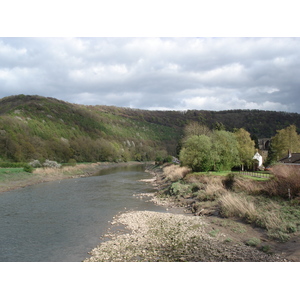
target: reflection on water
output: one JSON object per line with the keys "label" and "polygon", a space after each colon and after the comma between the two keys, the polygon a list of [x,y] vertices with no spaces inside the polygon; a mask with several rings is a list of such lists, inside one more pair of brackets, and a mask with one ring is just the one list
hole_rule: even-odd
{"label": "reflection on water", "polygon": [[152,192],[151,185],[137,180],[151,177],[148,173],[143,172],[143,166],[137,166],[117,167],[103,170],[96,176],[85,178],[65,180],[58,182],[45,183],[1,194],[0,199],[0,261],[81,261],[88,256],[88,252],[100,242],[100,236],[106,232],[112,219],[118,212],[131,209],[165,211],[149,202],[133,197],[133,194]]}

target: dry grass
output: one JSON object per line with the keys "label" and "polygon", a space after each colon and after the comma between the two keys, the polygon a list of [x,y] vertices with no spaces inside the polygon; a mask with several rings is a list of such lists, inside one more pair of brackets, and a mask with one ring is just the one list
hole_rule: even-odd
{"label": "dry grass", "polygon": [[219,202],[221,209],[223,215],[227,217],[239,217],[247,220],[248,222],[253,223],[253,222],[269,230],[282,227],[283,220],[282,219],[279,212],[280,210],[280,205],[274,202],[269,202],[266,204],[258,204],[251,198],[228,192],[219,198]]}
{"label": "dry grass", "polygon": [[255,224],[263,228],[267,229],[268,235],[272,238],[282,241],[287,241],[289,238],[289,222],[285,220],[284,215],[281,211],[281,207],[278,203],[271,201],[264,202],[248,196],[248,197],[233,193],[229,192],[220,197],[218,201],[220,208],[221,214],[226,217],[237,217],[245,220],[250,223]]}
{"label": "dry grass", "polygon": [[185,179],[186,182],[189,183],[194,183],[211,184],[216,184],[223,185],[223,178],[224,177],[211,175],[192,173],[188,175],[187,175]]}
{"label": "dry grass", "polygon": [[[300,209],[296,205],[297,199],[300,199],[300,169],[280,165],[273,168],[273,177],[267,181],[258,181],[250,179],[234,174],[229,174],[226,178],[209,174],[191,173],[184,177],[184,182],[172,183],[174,194],[178,198],[191,198],[197,201],[193,205],[195,214],[202,211],[202,214],[208,214],[213,210],[220,212],[221,216],[231,218],[238,218],[247,222],[266,229],[267,233],[270,237],[283,242],[289,240],[289,234],[300,229]],[[179,167],[166,168],[166,177],[173,173],[180,168]],[[284,201],[283,198],[287,199],[289,189],[292,201]],[[174,176],[169,179],[178,180]]]}
{"label": "dry grass", "polygon": [[177,181],[183,178],[189,173],[191,172],[191,169],[190,169],[186,167],[181,167],[177,165],[169,165],[171,166],[166,166],[163,170],[164,175],[166,179],[172,181],[172,182]]}
{"label": "dry grass", "polygon": [[275,178],[264,183],[264,187],[265,193],[271,196],[279,196],[285,198],[294,198],[300,196],[300,168],[295,166],[291,166],[279,164],[272,167],[271,171]]}
{"label": "dry grass", "polygon": [[250,201],[244,197],[243,197],[239,195],[228,192],[218,198],[219,203],[221,210],[222,214],[227,217],[239,217],[245,219],[250,222],[255,221],[257,217],[257,211],[254,202]]}
{"label": "dry grass", "polygon": [[61,168],[39,168],[35,169],[33,173],[35,174],[51,176],[58,176],[68,174],[75,174],[79,171],[81,171],[87,167],[84,165],[77,165],[75,166],[68,166]]}
{"label": "dry grass", "polygon": [[37,174],[53,175],[58,174],[76,174],[76,172],[80,172],[83,170],[88,169],[92,169],[97,167],[98,166],[103,165],[100,163],[93,163],[91,164],[78,164],[74,166],[66,166],[59,168],[38,168],[34,170],[34,173]]}
{"label": "dry grass", "polygon": [[218,199],[219,197],[225,193],[226,193],[226,189],[221,185],[218,183],[213,183],[213,182],[205,185],[203,190],[199,190],[197,193],[197,194],[196,198],[201,201],[214,201]]}
{"label": "dry grass", "polygon": [[38,168],[33,171],[34,174],[49,175],[61,174],[63,172],[62,169],[46,168]]}
{"label": "dry grass", "polygon": [[267,181],[258,181],[243,177],[235,174],[231,174],[227,176],[224,182],[227,187],[232,190],[238,192],[243,192],[247,193],[251,195],[260,195],[264,194],[273,197],[281,197],[286,199],[290,198],[294,199],[300,196],[300,167],[289,166],[281,164],[272,167],[272,178]]}
{"label": "dry grass", "polygon": [[247,178],[240,176],[235,176],[234,183],[234,190],[238,191],[242,191],[251,194],[260,194],[263,192],[264,188],[263,183],[258,181],[257,181]]}
{"label": "dry grass", "polygon": [[222,184],[221,184],[217,182],[213,182],[211,183],[206,185],[205,190],[205,192],[209,195],[219,195],[225,193],[226,190],[225,189]]}

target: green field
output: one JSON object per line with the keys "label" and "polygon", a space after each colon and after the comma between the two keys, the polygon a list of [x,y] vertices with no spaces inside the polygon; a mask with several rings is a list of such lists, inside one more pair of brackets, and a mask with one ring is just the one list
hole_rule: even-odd
{"label": "green field", "polygon": [[6,175],[17,174],[15,173],[20,173],[24,172],[25,173],[23,169],[24,168],[0,168],[0,178]]}

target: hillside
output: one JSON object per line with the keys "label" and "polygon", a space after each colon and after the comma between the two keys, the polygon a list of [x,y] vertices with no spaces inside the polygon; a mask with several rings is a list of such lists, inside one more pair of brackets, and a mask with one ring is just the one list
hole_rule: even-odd
{"label": "hillside", "polygon": [[184,125],[193,120],[205,124],[212,129],[218,124],[223,124],[226,130],[231,131],[235,128],[244,128],[252,134],[259,138],[275,136],[277,130],[293,124],[300,128],[300,115],[295,113],[274,112],[254,110],[204,111],[189,110],[184,112],[174,111],[154,111],[106,106],[88,106],[74,104],[48,97],[25,95],[16,95],[0,99],[0,160],[22,161],[51,159],[60,162],[67,162],[74,158],[77,162],[90,161],[116,161],[139,160],[154,160],[157,156],[164,157],[168,155],[176,155],[176,148],[181,137]]}
{"label": "hillside", "polygon": [[72,104],[55,99],[38,96],[17,95],[4,98],[0,100],[0,156],[2,160],[25,161],[36,159],[42,160],[47,158],[61,162],[67,162],[74,158],[77,162],[90,161],[101,161],[154,160],[157,155],[165,156],[169,153],[174,153],[180,133],[176,128],[152,123],[129,117],[116,113],[109,109]]}
{"label": "hillside", "polygon": [[300,129],[300,115],[296,113],[281,112],[257,110],[237,110],[217,111],[195,110],[190,110],[182,112],[176,111],[157,111],[137,110],[122,108],[111,108],[111,110],[122,114],[122,113],[133,118],[137,118],[162,125],[169,126],[176,126],[181,128],[190,121],[196,121],[204,124],[213,129],[216,124],[223,124],[226,130],[231,131],[235,128],[243,128],[252,134],[257,136],[259,138],[271,137],[275,135],[277,130],[282,129],[290,125],[295,124],[298,129]]}

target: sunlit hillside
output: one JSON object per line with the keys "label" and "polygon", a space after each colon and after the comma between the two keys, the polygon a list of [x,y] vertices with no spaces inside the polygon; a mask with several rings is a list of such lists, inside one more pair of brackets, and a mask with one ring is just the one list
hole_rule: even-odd
{"label": "sunlit hillside", "polygon": [[154,111],[98,105],[94,106],[78,105],[48,97],[25,95],[15,95],[0,99],[0,160],[5,161],[29,161],[33,159],[43,160],[49,159],[64,163],[74,159],[78,162],[101,161],[123,161],[134,160],[145,161],[177,154],[178,148],[178,143],[181,139],[184,126],[191,121],[197,121],[208,126],[212,129],[221,126],[230,132],[236,128],[243,128],[258,138],[275,136],[277,130],[293,124],[300,128],[300,115],[295,113],[276,112],[253,110],[213,111]]}

